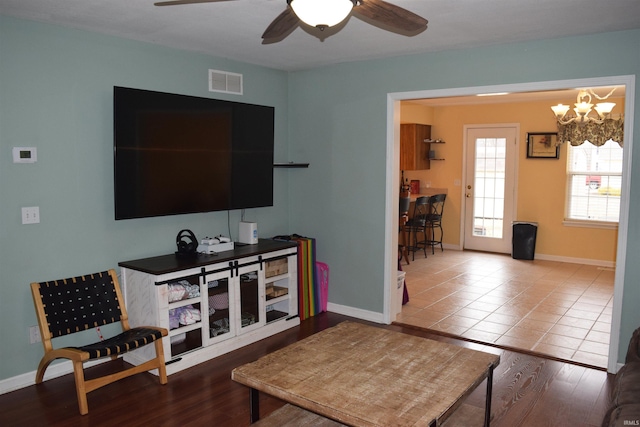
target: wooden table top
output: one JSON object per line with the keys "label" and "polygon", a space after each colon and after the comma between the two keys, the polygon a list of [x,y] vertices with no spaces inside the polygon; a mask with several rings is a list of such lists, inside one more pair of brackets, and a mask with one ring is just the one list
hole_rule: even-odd
{"label": "wooden table top", "polygon": [[348,425],[361,426],[426,426],[434,421],[443,422],[487,376],[490,368],[498,365],[500,356],[354,322],[344,322],[233,370],[232,380]]}

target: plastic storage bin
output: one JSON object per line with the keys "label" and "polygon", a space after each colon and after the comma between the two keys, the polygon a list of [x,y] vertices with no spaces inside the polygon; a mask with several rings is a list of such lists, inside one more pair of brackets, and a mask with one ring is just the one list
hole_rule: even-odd
{"label": "plastic storage bin", "polygon": [[322,262],[316,262],[317,271],[318,279],[320,287],[320,306],[321,312],[327,312],[328,298],[329,274],[330,273],[329,266]]}
{"label": "plastic storage bin", "polygon": [[512,223],[513,225],[512,254],[513,259],[533,260],[534,258],[538,223],[532,222],[527,222],[517,221]]}

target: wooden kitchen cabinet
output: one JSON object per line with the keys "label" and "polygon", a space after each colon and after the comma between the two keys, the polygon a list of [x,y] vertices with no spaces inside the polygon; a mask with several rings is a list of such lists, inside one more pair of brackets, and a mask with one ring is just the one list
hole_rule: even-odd
{"label": "wooden kitchen cabinet", "polygon": [[415,124],[401,124],[400,141],[400,170],[423,170],[430,169],[430,163],[429,154],[430,144],[423,141],[431,138],[431,125]]}

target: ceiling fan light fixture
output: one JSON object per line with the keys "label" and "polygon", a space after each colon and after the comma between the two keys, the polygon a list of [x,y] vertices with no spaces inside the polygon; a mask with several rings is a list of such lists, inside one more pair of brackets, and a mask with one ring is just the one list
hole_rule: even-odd
{"label": "ceiling fan light fixture", "polygon": [[354,5],[353,0],[289,0],[289,4],[299,19],[308,25],[322,29],[336,25],[343,21],[350,13]]}

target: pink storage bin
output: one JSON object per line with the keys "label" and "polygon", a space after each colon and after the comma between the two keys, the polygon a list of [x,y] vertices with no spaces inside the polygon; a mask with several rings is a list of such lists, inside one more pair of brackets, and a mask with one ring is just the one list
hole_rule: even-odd
{"label": "pink storage bin", "polygon": [[320,288],[320,298],[321,312],[327,312],[328,295],[329,273],[330,273],[328,265],[322,262],[316,262],[318,280]]}

